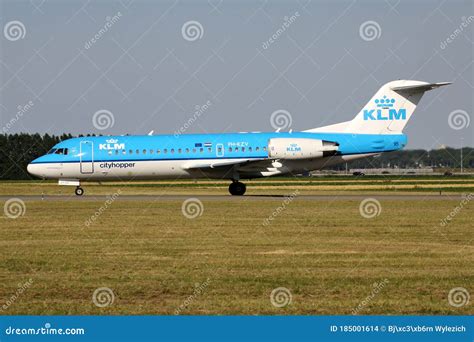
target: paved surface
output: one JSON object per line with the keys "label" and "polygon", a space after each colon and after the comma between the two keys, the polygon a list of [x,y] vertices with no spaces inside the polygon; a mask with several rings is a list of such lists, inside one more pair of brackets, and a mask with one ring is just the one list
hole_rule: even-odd
{"label": "paved surface", "polygon": [[[181,201],[192,197],[196,197],[203,201],[251,201],[274,200],[280,201],[287,196],[281,195],[246,195],[242,196],[220,195],[183,195],[168,194],[164,195],[121,195],[115,198],[115,200],[122,201]],[[362,200],[371,197],[380,200],[420,201],[431,200],[463,200],[462,194],[448,195],[438,195],[430,194],[422,195],[418,194],[410,195],[385,194],[379,195],[362,194],[360,195],[335,195],[302,195],[296,196],[295,200],[333,201],[336,200]],[[72,195],[34,195],[0,196],[0,201],[5,201],[13,197],[19,198],[26,201],[76,201],[80,202],[101,201],[105,201],[110,196],[102,195],[90,195],[78,196]]]}

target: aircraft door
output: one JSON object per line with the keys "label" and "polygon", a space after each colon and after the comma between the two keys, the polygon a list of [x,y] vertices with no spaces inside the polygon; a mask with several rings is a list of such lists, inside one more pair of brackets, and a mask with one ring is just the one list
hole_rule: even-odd
{"label": "aircraft door", "polygon": [[94,163],[93,146],[93,142],[89,141],[81,141],[80,146],[80,172],[83,174],[92,174],[94,171]]}

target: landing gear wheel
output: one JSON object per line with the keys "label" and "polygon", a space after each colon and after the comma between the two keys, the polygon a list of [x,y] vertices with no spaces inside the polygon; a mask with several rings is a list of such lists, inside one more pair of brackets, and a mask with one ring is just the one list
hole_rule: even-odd
{"label": "landing gear wheel", "polygon": [[240,182],[234,182],[229,185],[229,191],[231,195],[235,195],[239,196],[244,195],[244,194],[246,191],[246,185]]}
{"label": "landing gear wheel", "polygon": [[75,190],[75,194],[78,196],[82,196],[84,192],[84,191],[81,187],[77,187]]}

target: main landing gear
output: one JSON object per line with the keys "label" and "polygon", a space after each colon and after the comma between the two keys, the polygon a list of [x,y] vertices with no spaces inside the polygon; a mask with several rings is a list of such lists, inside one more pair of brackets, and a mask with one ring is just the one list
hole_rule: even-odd
{"label": "main landing gear", "polygon": [[239,196],[244,195],[244,194],[246,191],[246,185],[238,181],[233,181],[229,186],[229,191],[231,195],[235,195]]}
{"label": "main landing gear", "polygon": [[75,190],[75,194],[78,196],[82,196],[84,192],[83,188],[82,188],[79,186],[77,186]]}

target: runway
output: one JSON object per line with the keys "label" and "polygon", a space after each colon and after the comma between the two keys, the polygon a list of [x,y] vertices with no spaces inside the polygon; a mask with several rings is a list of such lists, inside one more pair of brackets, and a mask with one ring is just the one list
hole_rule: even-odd
{"label": "runway", "polygon": [[[231,202],[238,201],[267,201],[269,200],[280,201],[288,197],[284,195],[246,195],[242,196],[220,195],[186,195],[164,194],[162,195],[120,195],[115,197],[113,201],[160,201],[164,202],[171,201],[182,201],[192,197],[198,198],[203,201],[227,201]],[[294,197],[293,200],[322,201],[348,201],[352,200],[359,201],[368,198],[375,198],[379,200],[412,201],[441,200],[456,200],[460,201],[464,198],[462,194],[446,195],[436,195],[430,194],[422,195],[418,194],[410,195],[386,194],[336,195],[332,194],[330,195],[299,195]],[[68,201],[87,202],[104,201],[111,198],[106,195],[91,195],[77,196],[72,194],[70,195],[20,195],[16,196],[14,195],[8,196],[4,195],[0,196],[0,200],[5,201],[14,197],[19,198],[25,201]]]}

